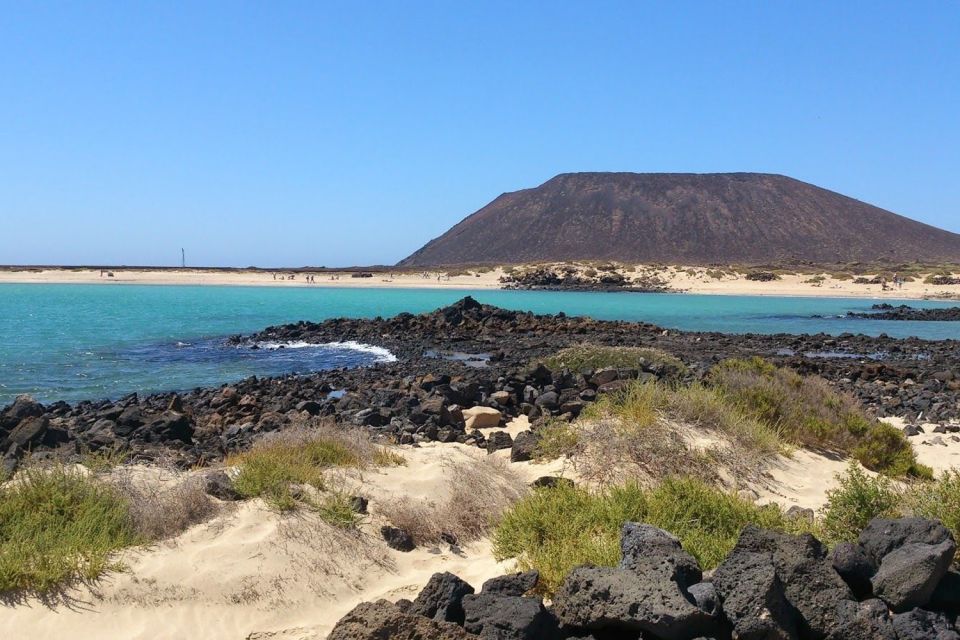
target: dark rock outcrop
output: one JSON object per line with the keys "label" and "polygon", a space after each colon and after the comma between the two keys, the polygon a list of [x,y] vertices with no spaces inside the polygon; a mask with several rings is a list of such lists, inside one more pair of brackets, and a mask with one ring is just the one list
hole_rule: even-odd
{"label": "dark rock outcrop", "polygon": [[407,552],[411,551],[416,548],[415,542],[410,533],[403,529],[390,526],[383,526],[380,531],[383,538],[389,547],[398,551]]}
{"label": "dark rock outcrop", "polygon": [[483,583],[481,589],[481,593],[502,595],[509,596],[522,596],[533,590],[536,587],[539,580],[539,572],[533,570],[529,571],[506,575],[492,578]]}
{"label": "dark rock outcrop", "polygon": [[481,592],[480,594],[468,595],[463,598],[463,607],[465,615],[464,630],[488,640],[551,640],[557,636],[558,628],[556,620],[545,607],[539,598],[530,598]]}
{"label": "dark rock outcrop", "polygon": [[434,574],[406,612],[431,618],[438,621],[451,622],[463,625],[464,621],[463,597],[474,592],[473,587],[455,575],[448,572]]}
{"label": "dark rock outcrop", "polygon": [[[346,619],[351,630],[398,628],[400,635],[350,637],[405,637],[421,628],[401,616],[415,614],[430,622],[461,621],[467,636],[491,639],[540,640],[592,639],[597,640],[960,640],[954,616],[960,597],[960,575],[952,571],[941,577],[922,608],[899,603],[893,612],[885,600],[865,594],[855,597],[833,566],[837,565],[857,581],[876,577],[869,557],[879,557],[880,570],[893,559],[891,573],[900,566],[900,551],[951,546],[953,538],[944,538],[938,522],[910,519],[873,521],[862,533],[870,552],[857,545],[846,545],[833,555],[812,535],[797,536],[746,526],[733,550],[708,579],[702,582],[700,568],[673,535],[649,525],[627,522],[621,536],[622,559],[617,567],[580,566],[571,570],[547,607],[539,597],[527,596],[537,583],[536,571],[488,579],[479,595],[453,574],[435,574],[414,602],[376,603],[368,610],[353,611]],[[927,587],[925,578],[899,577],[882,594],[888,596],[905,583],[904,593]],[[931,574],[925,560],[916,561],[919,577]],[[382,624],[367,615],[382,615]]]}
{"label": "dark rock outcrop", "polygon": [[328,636],[328,640],[382,640],[388,638],[394,640],[475,640],[476,636],[469,634],[461,627],[452,623],[440,622],[421,616],[404,612],[394,604],[384,600],[361,603],[339,621]]}

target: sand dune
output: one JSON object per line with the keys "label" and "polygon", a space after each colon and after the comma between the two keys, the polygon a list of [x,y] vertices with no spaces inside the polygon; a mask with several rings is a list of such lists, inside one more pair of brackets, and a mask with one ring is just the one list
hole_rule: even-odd
{"label": "sand dune", "polygon": [[[487,453],[475,447],[434,443],[402,449],[408,465],[344,475],[343,488],[369,496],[371,516],[358,534],[339,530],[307,515],[279,516],[258,500],[241,503],[210,522],[193,527],[176,538],[150,548],[128,552],[122,559],[128,570],[110,574],[95,585],[72,588],[62,601],[47,605],[36,600],[0,608],[0,636],[7,638],[69,637],[76,640],[105,638],[146,639],[150,638],[228,640],[251,638],[315,639],[325,637],[337,620],[362,600],[413,598],[434,572],[452,571],[478,587],[484,580],[511,570],[509,564],[494,561],[488,539],[456,547],[445,545],[402,553],[388,549],[378,534],[377,502],[399,495],[438,501],[456,479],[456,464],[487,464]],[[515,463],[508,468],[526,482],[557,470],[557,464]],[[490,457],[501,460],[510,453],[504,450]]]}
{"label": "sand dune", "polygon": [[[258,500],[225,505],[225,511],[211,522],[195,526],[174,539],[149,548],[130,551],[121,558],[127,570],[108,575],[95,585],[74,587],[61,602],[45,604],[35,600],[0,608],[0,629],[4,638],[68,637],[79,640],[109,637],[229,640],[262,639],[306,640],[324,638],[338,619],[362,600],[413,598],[435,571],[452,571],[478,588],[484,580],[511,570],[511,563],[495,561],[488,538],[455,548],[445,544],[402,553],[388,549],[377,533],[384,520],[378,513],[378,505],[397,497],[442,501],[458,479],[457,466],[502,463],[525,484],[543,475],[571,475],[567,461],[505,464],[510,451],[501,451],[489,456],[481,449],[455,444],[430,443],[401,449],[407,465],[359,472],[341,472],[335,477],[343,490],[369,497],[371,514],[358,533],[337,529],[309,515],[279,516]],[[774,460],[764,481],[756,489],[761,501],[819,509],[849,461],[804,450]],[[928,433],[911,439],[921,461],[941,471],[960,463],[960,441],[942,437],[944,444],[923,444],[936,436]],[[140,467],[134,472],[164,482],[166,473]],[[516,432],[526,427],[520,420],[508,430]]]}

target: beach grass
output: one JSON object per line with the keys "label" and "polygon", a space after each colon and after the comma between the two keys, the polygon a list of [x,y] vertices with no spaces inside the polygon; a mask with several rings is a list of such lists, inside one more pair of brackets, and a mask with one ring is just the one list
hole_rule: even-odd
{"label": "beach grass", "polygon": [[361,460],[342,443],[318,438],[302,442],[286,441],[261,441],[249,451],[228,459],[227,463],[239,469],[234,481],[234,486],[238,493],[247,498],[260,497],[278,511],[292,511],[301,503],[297,496],[296,485],[306,485],[322,491],[326,484],[324,473],[327,469],[337,466],[359,466]]}
{"label": "beach grass", "polygon": [[837,477],[837,485],[826,493],[827,501],[820,513],[824,537],[830,543],[845,541],[855,542],[860,532],[871,519],[878,517],[897,517],[903,513],[904,498],[889,479],[883,476],[873,476],[866,474],[859,464],[853,462],[845,472]]}
{"label": "beach grass", "polygon": [[607,368],[634,369],[638,370],[652,366],[660,366],[679,376],[687,373],[687,367],[680,359],[662,350],[653,348],[597,345],[591,344],[580,344],[563,349],[543,361],[544,365],[551,370],[558,371],[566,368],[575,372]]}
{"label": "beach grass", "polygon": [[619,562],[621,529],[625,522],[642,522],[662,528],[677,536],[685,549],[696,558],[704,569],[715,568],[733,547],[742,528],[750,523],[763,527],[797,532],[809,524],[788,519],[776,505],[758,506],[750,501],[691,477],[671,477],[650,490],[634,483],[613,486],[597,491],[566,485],[537,489],[508,510],[493,535],[494,553],[498,560],[516,559],[520,570],[535,569],[540,572],[540,589],[547,594],[553,593],[571,569],[579,565],[614,566]]}
{"label": "beach grass", "polygon": [[48,593],[73,580],[93,580],[105,571],[117,567],[111,560],[114,552],[142,541],[136,530],[127,498],[116,488],[72,467],[55,466],[50,468],[28,467],[0,489],[0,593],[19,592]]}
{"label": "beach grass", "polygon": [[504,513],[527,493],[527,486],[506,461],[493,457],[470,461],[458,461],[448,465],[449,476],[456,479],[445,496],[436,500],[418,499],[403,496],[382,501],[377,511],[394,526],[407,531],[418,545],[445,542],[465,543],[481,538],[497,525]]}
{"label": "beach grass", "polygon": [[836,487],[827,492],[827,502],[820,511],[825,539],[832,543],[842,541],[856,541],[860,531],[872,519],[878,517],[895,518],[912,516],[938,520],[951,530],[955,538],[960,536],[960,471],[953,469],[947,470],[930,482],[894,483],[884,476],[867,474],[857,463],[852,463],[844,473],[838,475]]}
{"label": "beach grass", "polygon": [[247,451],[228,457],[225,464],[237,468],[234,485],[240,495],[249,498],[261,498],[271,507],[281,512],[289,512],[305,505],[321,512],[328,512],[336,506],[327,503],[329,496],[318,502],[307,497],[302,489],[310,488],[316,491],[324,491],[328,484],[326,474],[331,468],[353,468],[399,466],[407,463],[401,454],[373,442],[369,434],[359,429],[342,428],[323,423],[318,425],[301,425],[270,435],[259,440]]}
{"label": "beach grass", "polygon": [[732,359],[721,362],[710,371],[706,384],[720,392],[726,401],[776,434],[788,444],[830,450],[851,455],[869,469],[894,477],[932,478],[932,470],[918,462],[912,447],[900,431],[868,415],[853,396],[836,391],[824,380],[816,376],[803,376],[790,369],[776,366],[758,357],[747,359]]}

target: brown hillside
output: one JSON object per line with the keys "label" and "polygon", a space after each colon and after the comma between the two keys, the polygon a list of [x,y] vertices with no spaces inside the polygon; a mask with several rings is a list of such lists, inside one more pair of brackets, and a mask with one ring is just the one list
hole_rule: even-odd
{"label": "brown hillside", "polygon": [[418,266],[475,263],[509,263],[598,259],[631,262],[704,263],[754,263],[801,260],[827,263],[882,260],[913,261],[960,261],[960,236],[901,216],[845,196],[785,176],[749,173],[707,174],[576,173],[559,175],[537,187],[502,195],[399,263],[404,266]]}

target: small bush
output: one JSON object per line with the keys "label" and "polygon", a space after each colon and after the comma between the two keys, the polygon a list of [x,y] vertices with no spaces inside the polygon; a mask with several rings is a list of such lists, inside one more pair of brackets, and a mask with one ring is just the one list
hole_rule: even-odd
{"label": "small bush", "polygon": [[545,366],[552,370],[568,369],[575,372],[608,368],[633,369],[641,370],[653,367],[664,367],[670,376],[679,377],[687,373],[687,367],[681,360],[670,354],[658,349],[637,347],[617,347],[587,344],[582,344],[564,349],[543,361]]}
{"label": "small bush", "polygon": [[953,532],[955,537],[960,537],[960,471],[952,469],[945,472],[932,483],[919,483],[913,486],[906,494],[906,504],[913,514],[920,517],[938,519]]}
{"label": "small bush", "polygon": [[[622,481],[623,474],[641,472],[639,477],[660,478],[668,475],[696,473],[715,480],[720,466],[728,468],[739,478],[754,474],[765,459],[781,450],[781,442],[775,430],[741,410],[727,399],[721,391],[698,384],[676,387],[653,381],[636,381],[617,393],[605,395],[585,411],[577,431],[579,447],[574,463],[579,473],[596,482]],[[701,440],[696,446],[684,438],[685,430],[679,427],[691,427]]]}
{"label": "small bush", "polygon": [[627,484],[596,492],[577,487],[560,486],[535,490],[507,512],[494,534],[494,554],[500,560],[516,558],[521,569],[537,569],[541,575],[541,589],[549,594],[556,589],[571,569],[582,564],[613,566],[620,561],[619,543],[622,526],[627,521],[643,522],[660,527],[678,536],[685,549],[697,558],[705,569],[714,568],[733,547],[741,529],[748,523],[781,530],[794,530],[803,524],[788,521],[777,506],[760,506],[692,478],[670,478],[654,489],[645,489],[637,484]]}
{"label": "small bush", "polygon": [[324,487],[324,470],[334,466],[358,466],[361,460],[340,443],[319,438],[298,442],[262,439],[249,451],[230,458],[228,464],[237,466],[239,471],[234,481],[235,489],[244,497],[261,497],[270,505],[280,511],[294,510],[298,503],[292,485],[306,485],[321,491]]}
{"label": "small bush", "polygon": [[886,423],[878,422],[868,428],[861,441],[853,450],[853,456],[868,469],[876,470],[893,477],[912,477],[927,480],[933,479],[932,468],[917,462],[915,451],[900,430]]}
{"label": "small bush", "polygon": [[280,511],[289,511],[297,508],[301,502],[297,484],[320,490],[325,489],[325,471],[334,467],[390,466],[405,464],[405,459],[400,455],[371,442],[369,435],[358,429],[346,429],[327,426],[296,428],[276,433],[257,441],[249,451],[229,457],[226,464],[239,468],[234,483],[236,490],[245,497],[261,497],[271,506]]}
{"label": "small bush", "polygon": [[384,447],[376,447],[372,456],[372,464],[379,467],[396,466],[406,466],[407,460],[400,453]]}
{"label": "small bush", "polygon": [[866,524],[875,517],[895,517],[899,515],[898,506],[901,500],[889,480],[882,476],[872,477],[866,474],[857,463],[852,463],[844,474],[837,476],[839,486],[827,492],[827,503],[821,510],[823,531],[828,542],[855,541]]}
{"label": "small bush", "polygon": [[139,542],[130,514],[128,502],[116,489],[75,469],[59,466],[48,469],[28,468],[21,472],[16,480],[0,488],[0,593],[23,591],[45,594],[74,579],[92,580],[113,566],[110,561],[111,553]]}
{"label": "small bush", "polygon": [[779,280],[782,278],[777,273],[766,271],[756,271],[745,274],[745,279],[749,281],[754,281],[765,282]]}
{"label": "small bush", "polygon": [[349,496],[341,492],[334,492],[324,495],[319,501],[310,501],[310,505],[315,513],[325,522],[333,526],[343,529],[349,529],[355,527],[361,518],[352,508]]}
{"label": "small bush", "polygon": [[436,501],[403,497],[381,503],[378,510],[392,525],[407,530],[418,544],[436,544],[445,539],[453,539],[460,542],[468,542],[486,535],[499,521],[503,513],[526,493],[526,486],[504,461],[492,458],[478,461],[454,463],[449,467],[449,474],[452,479],[450,493],[444,500]]}
{"label": "small bush", "polygon": [[577,450],[579,442],[578,427],[573,423],[562,420],[550,420],[536,430],[539,437],[534,450],[534,458],[540,460],[553,460],[561,457],[573,455]]}
{"label": "small bush", "polygon": [[759,357],[744,360],[733,359],[724,361],[713,368],[708,377],[709,384],[718,389],[741,410],[780,434],[787,442],[813,448],[825,448],[852,455],[869,469],[897,477],[929,478],[931,474],[930,469],[917,463],[915,453],[901,432],[868,416],[853,396],[836,392],[824,379],[814,376],[803,377],[788,368],[779,368]]}
{"label": "small bush", "polygon": [[160,483],[155,478],[139,480],[132,474],[120,473],[109,480],[126,499],[129,506],[131,523],[139,538],[150,541],[166,539],[177,535],[193,525],[208,520],[217,513],[216,505],[206,492],[201,477],[179,478],[167,483]]}

